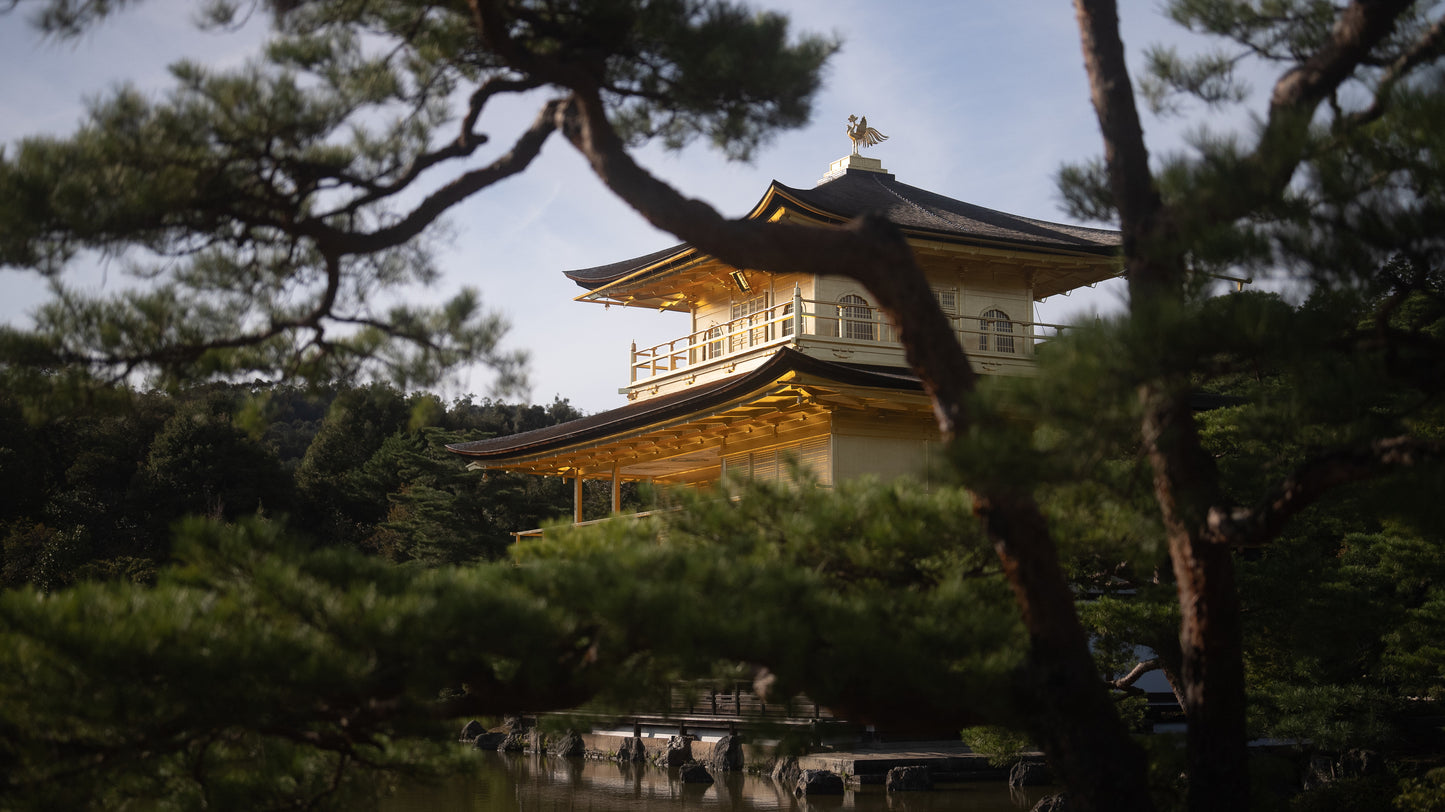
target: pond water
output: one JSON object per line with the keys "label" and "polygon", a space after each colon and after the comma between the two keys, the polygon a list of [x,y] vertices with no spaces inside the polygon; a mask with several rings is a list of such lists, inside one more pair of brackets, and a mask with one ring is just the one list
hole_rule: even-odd
{"label": "pond water", "polygon": [[478,751],[476,770],[436,787],[411,787],[383,803],[382,812],[496,812],[500,810],[613,812],[696,810],[887,810],[891,812],[1016,812],[1030,809],[1038,799],[1057,790],[1040,787],[1012,793],[1004,784],[988,782],[938,785],[936,791],[887,794],[881,785],[847,790],[844,796],[798,800],[768,777],[749,774],[727,774],[713,785],[682,784],[674,771],[647,765],[622,765],[612,762]]}

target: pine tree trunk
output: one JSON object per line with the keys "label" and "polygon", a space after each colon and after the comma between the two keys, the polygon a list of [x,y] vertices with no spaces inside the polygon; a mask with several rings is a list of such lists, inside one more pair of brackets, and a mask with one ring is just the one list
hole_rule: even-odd
{"label": "pine tree trunk", "polygon": [[1058,560],[1056,546],[1034,501],[1026,497],[977,496],[976,509],[982,516],[1022,612],[1031,643],[1024,701],[1030,703],[1031,730],[1070,793],[1075,807],[1082,810],[1154,810],[1148,790],[1146,756],[1121,721],[1089,651],[1087,635],[1074,608],[1074,600]]}
{"label": "pine tree trunk", "polygon": [[1154,487],[1168,537],[1181,615],[1182,685],[1188,726],[1189,810],[1248,809],[1247,744],[1245,718],[1246,695],[1242,649],[1242,629],[1231,538],[1220,531],[1211,532],[1211,506],[1220,504],[1217,472],[1201,446],[1184,388],[1168,392],[1161,387],[1145,386],[1141,395],[1144,401],[1143,437],[1155,474]]}
{"label": "pine tree trunk", "polygon": [[1245,718],[1245,692],[1239,607],[1230,548],[1196,542],[1187,552],[1170,543],[1175,560],[1188,562],[1178,565],[1180,606],[1186,610],[1181,623],[1181,642],[1184,652],[1185,711],[1189,722],[1187,737],[1189,772],[1188,808],[1197,811],[1248,808],[1249,790]]}
{"label": "pine tree trunk", "polygon": [[[1246,809],[1248,804],[1241,624],[1229,536],[1209,529],[1210,510],[1222,504],[1217,472],[1201,446],[1188,399],[1188,376],[1165,380],[1158,371],[1140,385],[1142,438],[1154,471],[1154,488],[1171,550],[1181,612],[1182,683],[1188,727],[1190,810]],[[1169,214],[1154,183],[1119,31],[1117,9],[1113,0],[1075,0],[1081,42],[1105,149],[1111,190],[1119,214],[1132,315],[1142,334],[1167,345],[1165,322],[1183,303],[1186,262]]]}

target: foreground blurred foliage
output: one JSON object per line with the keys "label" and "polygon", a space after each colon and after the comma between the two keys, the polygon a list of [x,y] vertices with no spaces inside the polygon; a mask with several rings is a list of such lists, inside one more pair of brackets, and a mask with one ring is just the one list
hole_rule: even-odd
{"label": "foreground blurred foliage", "polygon": [[[1008,677],[1018,662],[1019,627],[1010,600],[986,547],[950,528],[961,495],[865,484],[801,494],[774,486],[746,487],[739,500],[693,497],[661,519],[606,524],[603,532],[564,532],[527,548],[520,561],[431,568],[390,563],[343,548],[319,549],[295,542],[273,521],[191,520],[176,530],[177,566],[162,569],[153,585],[90,581],[47,594],[31,586],[0,593],[0,758],[6,769],[6,808],[114,808],[149,798],[175,808],[266,808],[318,801],[328,808],[363,808],[391,781],[444,769],[452,758],[434,744],[450,739],[455,716],[593,703],[595,708],[626,707],[649,699],[670,679],[706,672],[721,660],[758,664],[777,674],[780,695],[805,687],[819,702],[869,718],[902,718],[925,707],[939,719],[1009,720],[1015,710]],[[717,530],[741,526],[757,531],[719,536]]]}

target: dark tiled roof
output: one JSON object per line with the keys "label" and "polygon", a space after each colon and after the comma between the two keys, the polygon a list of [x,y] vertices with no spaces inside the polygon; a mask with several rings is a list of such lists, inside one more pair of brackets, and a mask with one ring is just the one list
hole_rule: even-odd
{"label": "dark tiled roof", "polygon": [[[773,198],[776,206],[794,207],[793,202],[777,197],[790,198],[840,224],[868,212],[882,213],[892,222],[905,229],[960,242],[984,242],[1050,250],[1064,250],[1111,256],[1119,250],[1120,236],[1117,231],[1061,224],[1019,216],[978,206],[895,181],[891,174],[850,170],[811,189],[798,189],[774,181],[764,199]],[[684,243],[649,254],[596,267],[566,271],[565,275],[590,290],[671,259],[680,259],[692,249]],[[753,215],[766,217],[771,209]]]}
{"label": "dark tiled roof", "polygon": [[932,232],[944,237],[979,239],[1045,248],[1066,249],[1107,255],[1116,252],[1120,244],[1119,232],[1049,222],[1001,212],[950,198],[896,181],[892,175],[853,170],[810,189],[798,189],[775,183],[778,190],[808,206],[830,213],[846,221],[868,212],[883,213],[892,222],[905,229]]}
{"label": "dark tiled roof", "polygon": [[544,453],[575,444],[604,438],[696,413],[746,395],[792,371],[814,375],[840,383],[893,389],[922,390],[919,380],[901,370],[830,362],[810,357],[790,348],[783,348],[756,370],[678,392],[639,401],[565,423],[516,434],[446,446],[453,453],[485,460],[500,460]]}

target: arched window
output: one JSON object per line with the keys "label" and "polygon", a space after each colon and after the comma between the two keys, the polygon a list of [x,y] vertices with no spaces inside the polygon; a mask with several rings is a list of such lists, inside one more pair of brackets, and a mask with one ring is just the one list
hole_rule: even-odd
{"label": "arched window", "polygon": [[863,297],[853,294],[847,294],[839,298],[840,336],[852,340],[876,341],[876,325],[874,321],[873,311],[868,302]]}
{"label": "arched window", "polygon": [[990,309],[982,314],[980,321],[980,331],[979,350],[1010,354],[1015,353],[1014,329],[1012,323],[1007,314],[1000,310]]}

